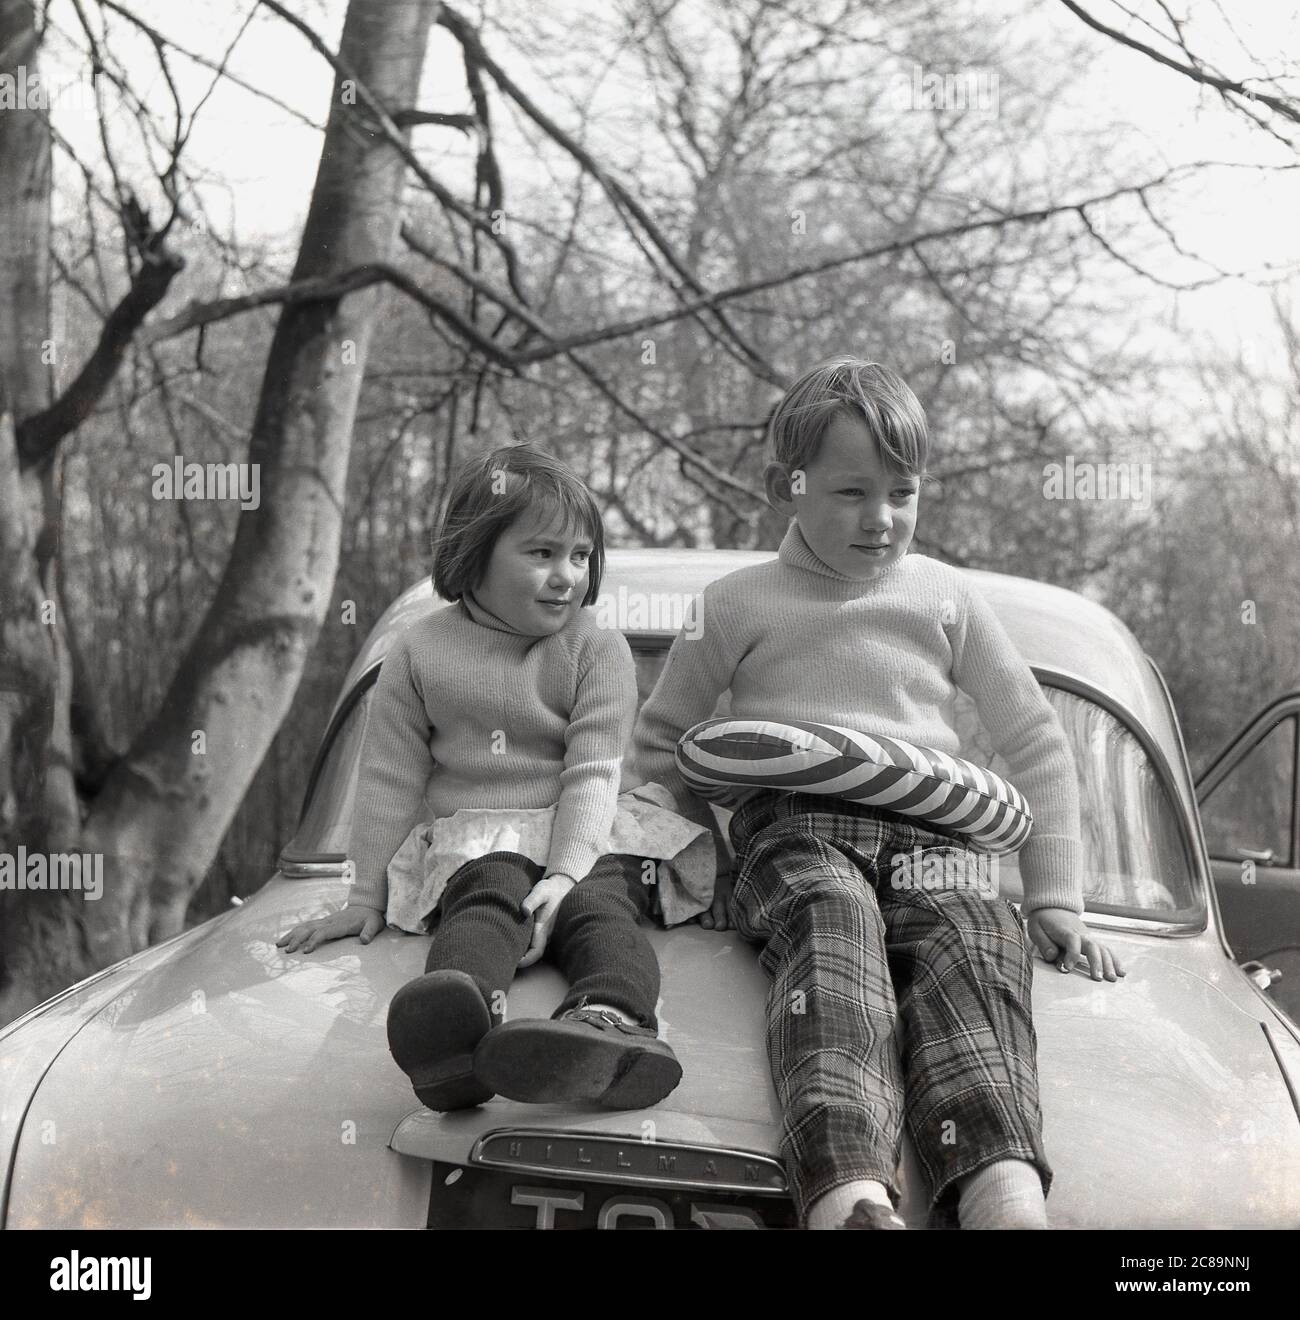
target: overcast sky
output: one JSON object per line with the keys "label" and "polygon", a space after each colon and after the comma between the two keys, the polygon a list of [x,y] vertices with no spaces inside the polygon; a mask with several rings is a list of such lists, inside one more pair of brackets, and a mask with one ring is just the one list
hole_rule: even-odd
{"label": "overcast sky", "polygon": [[[1235,169],[1211,173],[1175,218],[1180,242],[1228,270],[1298,266],[1296,217],[1300,214],[1300,171],[1284,149],[1224,110],[1217,96],[1098,35],[1094,37],[1056,0],[1014,4],[1007,0],[983,0],[991,19],[1009,33],[1036,32],[1074,44],[1084,34],[1099,57],[1053,112],[1063,144],[1071,129],[1129,134],[1135,151],[1154,152],[1172,162],[1199,159],[1292,165],[1289,172]],[[291,255],[306,209],[319,157],[320,135],[266,102],[228,83],[216,89],[201,116],[187,157],[228,188],[213,185],[208,202],[218,218],[230,214],[243,238],[270,240]],[[321,124],[326,117],[332,80],[329,69],[298,32],[262,9],[241,36],[230,68]],[[1267,331],[1267,296],[1247,282],[1235,281],[1178,298],[1179,322],[1191,333],[1213,337],[1228,348]],[[222,53],[254,6],[249,0],[135,0],[134,10],[182,45],[215,56]],[[1245,46],[1265,57],[1278,51],[1300,52],[1300,16],[1294,3],[1249,0],[1231,7],[1233,25]],[[435,27],[425,74],[424,107],[459,111],[467,107],[458,49]],[[1210,0],[1181,0],[1195,18],[1188,39],[1233,75],[1250,71]],[[149,46],[122,38],[113,44],[136,72],[135,85],[160,112],[170,104]],[[336,47],[346,0],[297,0],[296,9]],[[88,156],[96,151],[94,117],[72,105],[56,103],[56,124]],[[553,110],[554,101],[520,52],[497,46],[499,56],[519,82]],[[173,69],[190,106],[206,91],[212,74],[177,56]],[[466,148],[456,134],[423,128],[416,140],[421,149],[463,158]],[[552,13],[580,22],[588,0],[539,0]],[[46,75],[61,85],[76,74],[58,55],[57,38]],[[1150,290],[1152,312],[1168,314],[1175,300]],[[69,5],[55,2],[52,17],[67,30],[73,19]],[[1087,0],[1091,11],[1111,22],[1115,14],[1105,0]],[[613,78],[604,95],[627,95]]]}

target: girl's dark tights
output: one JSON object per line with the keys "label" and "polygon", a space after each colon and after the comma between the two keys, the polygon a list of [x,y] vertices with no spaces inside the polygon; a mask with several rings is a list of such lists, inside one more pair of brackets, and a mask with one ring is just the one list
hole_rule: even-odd
{"label": "girl's dark tights", "polygon": [[[589,1003],[619,1008],[642,1026],[658,1029],[655,1012],[661,982],[658,961],[640,921],[649,916],[650,890],[643,876],[654,876],[653,863],[626,854],[601,856],[592,871],[569,891],[559,908],[545,954],[569,980],[569,990],[553,1016]],[[529,947],[533,921],[519,906],[543,874],[542,867],[516,852],[495,852],[465,864],[450,878],[439,905],[440,918],[432,934],[425,970],[460,969],[475,978],[496,1023],[503,1019],[506,995],[519,961]]]}

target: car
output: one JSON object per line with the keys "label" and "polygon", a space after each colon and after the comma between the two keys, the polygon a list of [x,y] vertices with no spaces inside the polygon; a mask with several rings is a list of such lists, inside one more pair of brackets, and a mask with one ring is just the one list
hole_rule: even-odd
{"label": "car", "polygon": [[[754,1228],[792,1225],[795,1217],[778,1151],[779,1117],[763,1041],[767,981],[752,946],[737,934],[687,925],[652,933],[663,974],[661,1025],[685,1068],[682,1084],[652,1111],[612,1112],[574,1104],[529,1106],[498,1098],[474,1109],[441,1115],[421,1108],[386,1049],[386,1008],[397,987],[422,972],[427,940],[389,928],[366,947],[351,939],[290,956],[275,946],[280,933],[347,900],[348,840],[368,704],[384,656],[401,628],[444,604],[426,579],[401,595],[377,624],[348,672],[310,775],[299,825],[268,882],[234,909],[70,988],[9,1026],[1,1036],[0,1159],[5,1227],[289,1226]],[[1239,967],[1226,939],[1193,780],[1175,712],[1161,674],[1129,630],[1104,606],[1061,588],[1011,576],[962,569],[990,603],[1061,717],[1074,751],[1082,796],[1088,925],[1105,937],[1129,971],[1116,985],[1060,971],[1035,957],[1033,993],[1046,1147],[1056,1173],[1048,1213],[1057,1228],[1296,1227],[1300,1222],[1300,1032],[1265,986],[1272,968]],[[708,623],[693,612],[708,581],[771,556],[757,551],[611,550],[598,613],[629,636],[644,698],[679,627]],[[544,964],[518,975],[508,998],[508,1017],[549,1015],[563,992],[558,972]],[[913,1151],[904,1140],[902,1214],[912,1228],[927,1224],[927,1195]],[[954,709],[964,755],[1003,771],[968,700]],[[999,892],[1014,900],[1020,892],[1014,856],[1000,863]],[[1234,901],[1257,902],[1267,886],[1235,884]],[[1285,804],[1295,806],[1294,757]]]}

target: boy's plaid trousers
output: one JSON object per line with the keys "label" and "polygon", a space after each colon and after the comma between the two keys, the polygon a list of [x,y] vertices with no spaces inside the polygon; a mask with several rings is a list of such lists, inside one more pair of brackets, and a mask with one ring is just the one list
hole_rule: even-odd
{"label": "boy's plaid trousers", "polygon": [[[820,1195],[845,1182],[871,1178],[885,1185],[897,1206],[903,1113],[931,1189],[932,1223],[950,1223],[956,1180],[1000,1158],[1021,1158],[1037,1166],[1046,1192],[1052,1178],[1042,1145],[1035,1056],[1036,1038],[1030,1015],[1031,951],[1019,918],[1009,902],[968,888],[895,887],[895,857],[919,847],[949,859],[950,868],[980,856],[954,836],[943,835],[897,814],[840,799],[765,790],[741,805],[732,818],[731,835],[738,862],[733,911],[740,934],[762,942],[761,963],[773,978],[767,1009],[768,1060],[784,1117],[780,1146],[801,1220]],[[902,1078],[890,1043],[897,1019]]]}

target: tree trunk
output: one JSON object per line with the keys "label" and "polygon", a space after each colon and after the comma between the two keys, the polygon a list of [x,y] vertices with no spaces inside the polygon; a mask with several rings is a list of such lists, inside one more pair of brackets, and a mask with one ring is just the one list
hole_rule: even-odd
{"label": "tree trunk", "polygon": [[[44,343],[52,337],[49,300],[51,185],[51,136],[47,110],[34,107],[0,110],[0,281],[0,370],[15,421],[43,409],[50,401],[52,366]],[[0,0],[0,72],[14,77],[16,85],[31,88],[37,84],[39,36],[35,28],[35,6],[28,0]]]}
{"label": "tree trunk", "polygon": [[[240,511],[233,547],[216,594],[158,709],[87,808],[78,850],[102,857],[105,882],[100,900],[35,903],[31,894],[10,895],[3,935],[0,1023],[63,985],[181,929],[189,896],[200,883],[290,703],[333,591],[351,436],[371,331],[383,291],[374,287],[339,299],[286,304],[267,360],[247,458],[259,474],[260,506]],[[395,249],[405,171],[401,156],[363,116],[341,74],[335,84],[322,155],[293,279],[333,276],[360,264],[390,260]],[[382,0],[351,0],[339,49],[340,61],[390,109],[415,105],[435,0],[393,6]],[[61,692],[53,726],[67,725],[68,692]],[[138,498],[148,498],[149,478],[143,473]]]}
{"label": "tree trunk", "polygon": [[[33,103],[0,112],[0,313],[0,852],[16,866],[20,847],[35,855],[77,849],[81,816],[72,775],[73,758],[68,717],[71,677],[58,590],[55,523],[57,463],[23,474],[20,470],[15,432],[17,418],[41,412],[50,402],[55,345],[50,324],[50,134],[47,110]],[[0,890],[0,1024],[10,1017],[7,988],[37,968],[42,988],[54,989],[86,974],[76,898],[62,892]],[[0,51],[4,52],[2,71],[29,89],[37,86],[39,42],[33,6],[25,0],[0,0]],[[17,995],[16,1012],[43,995],[26,986]]]}

